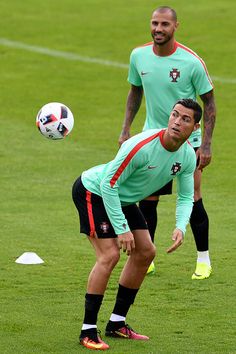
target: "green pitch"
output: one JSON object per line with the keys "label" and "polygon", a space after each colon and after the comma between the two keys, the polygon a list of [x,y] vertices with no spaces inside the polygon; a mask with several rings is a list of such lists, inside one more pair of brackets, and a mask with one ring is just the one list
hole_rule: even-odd
{"label": "green pitch", "polygon": [[[77,343],[83,316],[83,307],[87,276],[94,261],[93,252],[87,240],[79,234],[79,222],[71,197],[71,185],[83,170],[93,165],[110,160],[117,150],[117,143],[123,119],[128,88],[126,67],[132,47],[150,41],[149,20],[152,10],[162,4],[154,1],[64,0],[37,1],[31,0],[20,1],[12,0],[0,4],[1,21],[0,40],[0,85],[1,89],[0,132],[1,149],[0,153],[1,185],[0,222],[1,243],[0,252],[0,352],[6,354],[59,353],[63,354],[86,353]],[[156,261],[157,273],[146,279],[127,320],[135,329],[150,336],[151,340],[145,343],[109,339],[110,352],[116,354],[235,353],[235,347],[235,249],[235,95],[236,91],[235,52],[235,1],[203,0],[194,3],[180,0],[164,3],[176,8],[180,22],[177,39],[194,50],[203,57],[214,80],[218,115],[214,136],[212,164],[203,172],[203,188],[204,201],[210,217],[210,244],[213,274],[209,280],[197,282],[190,279],[195,267],[195,245],[189,228],[183,246],[173,254],[168,255],[164,252],[171,242],[171,233],[174,226],[175,196],[163,197],[159,205],[159,225],[156,240],[158,251]],[[35,125],[35,117],[41,106],[50,101],[61,101],[70,107],[75,117],[75,127],[70,136],[63,141],[49,141],[40,135]],[[102,306],[98,325],[102,332],[113,308],[119,273],[127,257],[123,254],[120,262],[113,274]],[[46,262],[42,265],[18,265],[14,260],[25,251],[34,251]],[[133,126],[133,134],[141,130],[145,110],[143,106]]]}

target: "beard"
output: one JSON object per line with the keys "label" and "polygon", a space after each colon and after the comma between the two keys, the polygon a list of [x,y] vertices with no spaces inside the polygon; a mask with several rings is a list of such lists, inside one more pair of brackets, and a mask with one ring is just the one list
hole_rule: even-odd
{"label": "beard", "polygon": [[151,33],[151,35],[153,39],[154,43],[160,46],[164,45],[170,41],[173,37],[173,35],[166,35],[164,36],[160,39],[156,40],[155,38],[155,34]]}

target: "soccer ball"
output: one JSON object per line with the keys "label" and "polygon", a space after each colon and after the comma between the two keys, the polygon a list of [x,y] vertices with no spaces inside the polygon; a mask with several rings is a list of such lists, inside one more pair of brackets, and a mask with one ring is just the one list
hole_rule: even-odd
{"label": "soccer ball", "polygon": [[73,128],[74,122],[74,118],[72,113],[70,109],[65,105],[61,103],[56,102],[52,102],[44,105],[40,110],[37,115],[36,120],[36,124],[41,134],[47,138],[55,140],[62,139],[70,133]]}

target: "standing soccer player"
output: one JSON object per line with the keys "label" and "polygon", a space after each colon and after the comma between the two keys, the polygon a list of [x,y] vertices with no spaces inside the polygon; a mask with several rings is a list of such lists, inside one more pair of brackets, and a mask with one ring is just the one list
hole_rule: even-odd
{"label": "standing soccer player", "polygon": [[[204,207],[201,192],[201,179],[202,169],[210,163],[211,157],[211,140],[215,122],[216,112],[213,91],[213,86],[204,62],[195,52],[176,41],[174,36],[178,25],[176,11],[166,6],[158,7],[153,13],[151,20],[151,34],[154,41],[134,49],[131,54],[128,80],[131,85],[127,101],[125,118],[119,141],[120,145],[130,137],[130,127],[139,109],[144,92],[146,103],[146,118],[143,130],[166,127],[168,123],[168,118],[174,102],[181,98],[191,98],[195,100],[199,95],[203,103],[204,128],[202,142],[200,128],[192,134],[189,140],[195,149],[198,163],[194,176],[194,204],[190,222],[197,249],[197,262],[196,269],[191,279],[205,279],[209,277],[212,271],[209,253],[209,222],[207,213]],[[157,206],[160,195],[172,194],[172,181],[165,186],[140,202],[139,206],[147,222],[153,243],[157,222]],[[155,271],[154,262],[149,267],[148,273]]]}
{"label": "standing soccer player", "polygon": [[120,276],[118,290],[115,305],[109,321],[106,327],[106,336],[136,340],[148,340],[149,337],[135,332],[126,322],[126,316],[135,299],[149,266],[155,255],[155,247],[151,240],[145,219],[136,203],[152,193],[173,179],[177,178],[176,226],[172,235],[173,245],[167,250],[168,254],[178,248],[183,243],[183,238],[193,206],[194,185],[193,176],[196,164],[196,155],[190,144],[186,141],[194,129],[198,128],[202,113],[202,110],[198,103],[190,99],[177,101],[171,113],[167,129],[154,129],[143,132],[131,138],[122,145],[115,158],[109,163],[94,167],[82,173],[82,175],[74,184],[72,193],[74,202],[79,213],[81,232],[86,234],[96,254],[96,262],[89,275],[85,300],[85,313],[80,338],[80,344],[87,348],[97,350],[106,350],[110,346],[100,338],[97,329],[97,320],[98,314],[111,272],[119,260],[121,247],[129,256]]}

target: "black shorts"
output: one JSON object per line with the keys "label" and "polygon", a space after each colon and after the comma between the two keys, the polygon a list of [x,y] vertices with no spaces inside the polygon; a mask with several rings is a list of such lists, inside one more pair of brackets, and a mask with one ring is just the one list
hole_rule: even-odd
{"label": "black shorts", "polygon": [[169,182],[157,191],[151,194],[151,196],[158,196],[172,194],[172,188],[173,180],[172,180]]}
{"label": "black shorts", "polygon": [[[151,196],[158,196],[172,194],[172,190],[173,180],[172,180],[169,182],[157,191],[151,194]],[[196,167],[198,166],[199,162],[199,157],[196,162]],[[194,148],[194,149],[196,153],[199,148],[200,147],[195,147],[197,148]]]}
{"label": "black shorts", "polygon": [[[87,190],[84,186],[81,180],[80,176],[75,182],[72,189],[72,197],[79,214],[80,220],[80,232],[92,237],[95,237],[95,233],[98,238],[116,238],[117,236],[109,219],[104,206],[103,201],[101,197]],[[122,207],[122,210],[127,220],[130,230],[144,229],[148,229],[147,224],[142,213],[136,203],[128,206]]]}

